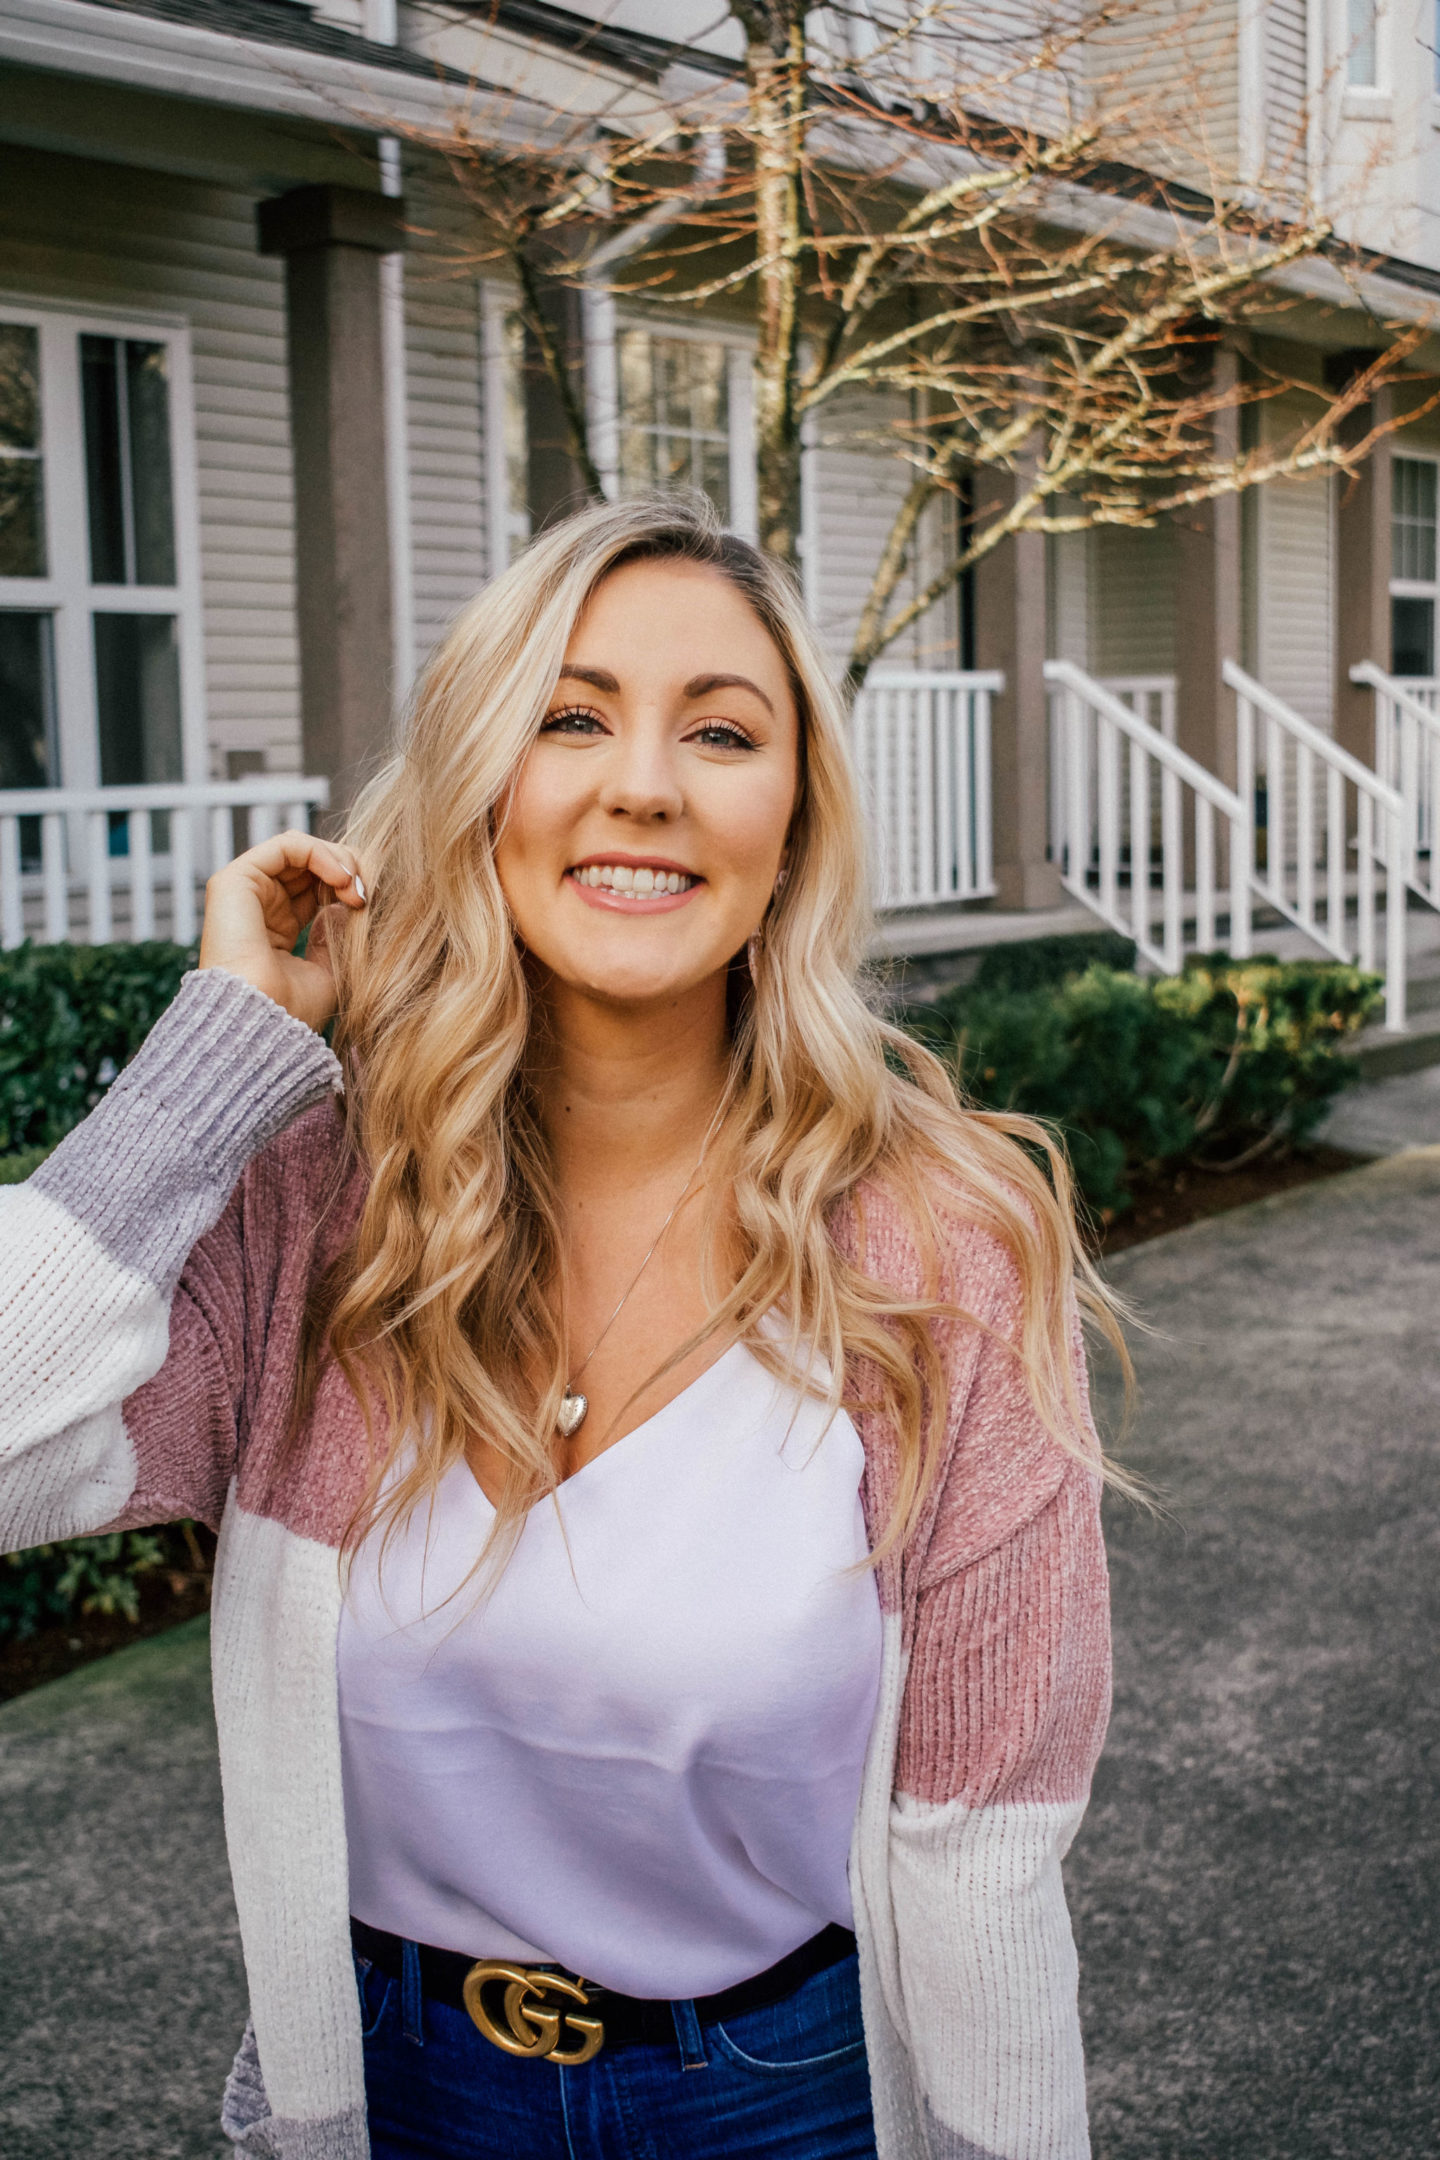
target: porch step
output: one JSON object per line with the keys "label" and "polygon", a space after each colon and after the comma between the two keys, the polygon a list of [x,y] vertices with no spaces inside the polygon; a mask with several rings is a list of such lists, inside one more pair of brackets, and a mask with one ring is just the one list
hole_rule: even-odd
{"label": "porch step", "polygon": [[910,959],[963,952],[980,952],[992,946],[1051,936],[1093,932],[1106,927],[1099,915],[1079,902],[1067,902],[1054,908],[1029,911],[999,909],[985,903],[948,905],[885,913],[878,923],[873,947],[876,956]]}
{"label": "porch step", "polygon": [[880,917],[870,955],[887,984],[887,996],[908,1002],[927,1002],[944,991],[971,982],[988,950],[1002,945],[1063,937],[1092,937],[1107,930],[1099,915],[1078,902],[1037,911],[999,910],[987,905],[955,905],[890,913]]}
{"label": "porch step", "polygon": [[[1440,1064],[1440,1005],[1431,1005],[1427,1010],[1422,1007],[1422,1020],[1428,1018],[1431,1024],[1413,1025],[1403,1034],[1375,1026],[1362,1030],[1343,1054],[1353,1059],[1365,1080],[1377,1080],[1414,1072]],[[1411,998],[1411,1011],[1415,1011],[1415,1000]]]}

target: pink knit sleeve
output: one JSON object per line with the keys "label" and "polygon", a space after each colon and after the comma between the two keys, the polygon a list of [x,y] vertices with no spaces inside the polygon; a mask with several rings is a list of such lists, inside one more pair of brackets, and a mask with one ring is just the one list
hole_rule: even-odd
{"label": "pink knit sleeve", "polygon": [[196,1243],[187,1258],[170,1304],[167,1352],[159,1371],[124,1401],[121,1414],[134,1451],[136,1485],[123,1511],[107,1528],[139,1526],[191,1516],[217,1529],[236,1464],[245,1375],[245,1262],[243,1238],[243,1188],[237,1187],[216,1226]]}
{"label": "pink knit sleeve", "polygon": [[1000,1292],[988,1315],[995,1330],[965,1361],[951,1354],[952,1428],[947,1467],[910,1602],[910,1663],[902,1711],[896,1789],[926,1801],[1083,1800],[1105,1732],[1110,1688],[1108,1585],[1100,1523],[1099,1443],[1088,1417],[1088,1387],[1078,1315],[1072,1320],[1072,1357],[1086,1422],[1075,1437],[1088,1463],[1063,1450],[1040,1419],[1016,1357],[1007,1345],[1018,1316],[1018,1285],[1009,1259],[1000,1263]]}
{"label": "pink knit sleeve", "polygon": [[[1100,1526],[1098,1469],[1063,1450],[1045,1429],[1006,1342],[972,1332],[967,1355],[960,1330],[948,1358],[956,1385],[947,1469],[906,1597],[908,1657],[901,1704],[890,1833],[891,1877],[900,1971],[931,2160],[1083,2160],[1089,2150],[1075,1960],[1060,1865],[1082,1815],[1107,1722],[1110,1686],[1107,1580]],[[1009,1262],[1001,1266],[990,1313],[999,1336],[1009,1333],[1018,1302]],[[1094,1444],[1088,1416],[1078,1444]]]}
{"label": "pink knit sleeve", "polygon": [[974,1808],[1005,1802],[1084,1802],[1105,1734],[1110,1695],[1108,1592],[1095,1477],[1078,1466],[1066,1472],[1056,1497],[1001,1545],[921,1594],[914,1631],[897,1758],[896,1790],[932,1804],[959,1799]]}

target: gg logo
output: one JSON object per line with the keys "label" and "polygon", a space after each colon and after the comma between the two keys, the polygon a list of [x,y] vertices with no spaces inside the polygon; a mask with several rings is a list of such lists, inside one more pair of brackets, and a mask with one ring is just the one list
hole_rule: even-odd
{"label": "gg logo", "polygon": [[[484,2038],[511,2055],[573,2066],[589,2061],[602,2048],[604,2033],[600,2019],[573,2015],[564,2006],[552,2007],[544,1998],[556,1994],[584,2007],[590,2002],[581,1983],[545,1969],[531,1969],[500,1961],[479,1961],[469,1970],[462,1989],[466,2009]],[[484,1991],[504,1984],[502,2003],[503,2024],[496,2021]],[[562,2027],[580,2036],[580,2044],[566,2049],[560,2045]]]}

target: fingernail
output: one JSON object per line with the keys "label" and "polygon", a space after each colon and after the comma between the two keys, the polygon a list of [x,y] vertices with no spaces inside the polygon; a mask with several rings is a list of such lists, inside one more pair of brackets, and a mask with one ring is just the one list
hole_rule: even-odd
{"label": "fingernail", "polygon": [[357,872],[352,878],[354,889],[362,904],[367,898],[365,887]]}

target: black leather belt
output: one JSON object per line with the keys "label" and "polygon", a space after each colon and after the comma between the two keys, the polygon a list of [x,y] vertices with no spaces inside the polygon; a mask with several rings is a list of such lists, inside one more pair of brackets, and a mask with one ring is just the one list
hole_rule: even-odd
{"label": "black leather belt", "polygon": [[[419,1945],[421,1988],[426,1997],[467,2011],[486,2038],[509,2054],[570,2064],[587,2061],[603,2046],[675,2043],[676,2031],[669,2001],[639,1998],[603,1988],[556,1965],[527,1966],[507,1960],[478,1960],[450,1950]],[[781,2001],[808,1978],[854,1953],[855,1934],[833,1923],[765,1971],[720,1993],[696,1999],[694,2007],[703,2026]],[[402,1970],[402,1938],[351,1918],[354,1951],[388,1976],[399,1978]]]}

